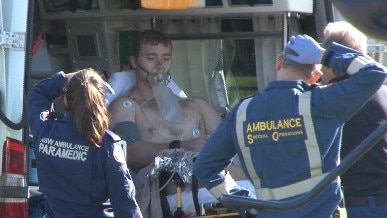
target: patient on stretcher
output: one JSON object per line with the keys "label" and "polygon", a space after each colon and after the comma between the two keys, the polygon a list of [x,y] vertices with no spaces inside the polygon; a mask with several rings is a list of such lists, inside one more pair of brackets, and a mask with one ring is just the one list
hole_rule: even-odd
{"label": "patient on stretcher", "polygon": [[[154,202],[160,200],[154,192],[147,192],[142,189],[146,183],[147,176],[153,167],[152,163],[157,155],[164,150],[179,148],[188,151],[200,151],[203,146],[220,122],[220,116],[214,108],[204,99],[200,97],[186,97],[184,94],[172,80],[170,74],[172,63],[172,43],[164,34],[156,30],[146,30],[139,33],[138,37],[132,41],[132,54],[130,58],[130,65],[133,70],[135,81],[131,87],[123,92],[122,96],[117,95],[115,100],[110,100],[109,109],[111,116],[113,130],[127,142],[127,165],[133,172],[134,180],[142,180],[136,183],[137,195],[139,205],[144,217],[160,217],[161,211],[157,211],[159,204]],[[176,185],[171,181],[165,189],[169,198],[171,214],[174,214],[175,206],[173,200],[176,190]],[[246,180],[241,168],[235,165],[230,165],[230,174],[237,180]],[[192,198],[183,201],[183,209],[188,213],[196,211],[193,207],[187,209],[184,205],[191,205],[187,202],[192,202]],[[128,80],[118,79],[118,83],[128,84]],[[203,201],[212,201],[215,199],[204,200],[204,195],[200,194],[199,199]],[[112,80],[108,80],[115,90],[118,94],[117,89]],[[198,191],[201,193],[207,190],[202,188]],[[153,189],[155,184],[151,183]]]}
{"label": "patient on stretcher", "polygon": [[[216,113],[206,104],[204,105],[207,111],[204,111],[201,105],[204,104],[202,99],[188,98],[178,85],[172,81],[167,85],[178,98],[185,115],[184,122],[174,122],[162,120],[156,113],[158,109],[154,107],[156,103],[153,99],[146,102],[132,97],[124,97],[134,88],[135,82],[135,76],[133,72],[129,71],[125,71],[112,74],[108,81],[114,90],[115,95],[108,96],[108,102],[110,103],[117,99],[112,105],[120,108],[120,111],[126,114],[130,114],[133,109],[138,106],[136,110],[137,115],[135,122],[141,138],[141,142],[130,144],[128,150],[128,159],[129,159],[139,150],[134,149],[132,154],[130,146],[137,146],[134,144],[145,144],[144,146],[155,145],[159,150],[159,146],[166,150],[171,142],[177,139],[181,141],[181,147],[187,150],[199,150],[209,134],[214,130],[220,119]],[[254,193],[254,188],[251,182],[245,176],[239,165],[237,160],[229,167],[230,173],[240,186],[246,188]],[[194,205],[191,187],[191,183],[186,183],[182,193],[182,208],[185,213],[193,216],[196,212]],[[175,184],[172,182],[164,188],[167,194],[166,198],[172,214],[176,209],[177,201]],[[198,199],[200,204],[218,202],[205,188],[199,187],[198,192]],[[138,183],[137,191],[137,195],[143,199],[138,200],[140,207],[144,208],[148,207],[140,204],[150,204],[151,198],[147,197],[144,203],[144,190],[140,188],[143,187],[145,182],[155,182],[142,179]],[[123,116],[124,118],[120,120],[114,119],[118,115],[114,112],[113,120],[113,125],[118,124],[123,122],[128,119]],[[146,162],[141,165],[133,165],[131,168],[137,171],[146,166]],[[204,113],[208,113],[213,119],[206,119],[213,122],[206,125]],[[160,186],[156,185],[153,191],[160,191]],[[123,106],[128,102],[135,106],[127,107]],[[199,149],[196,149],[195,142],[191,142],[193,145],[188,144],[190,140],[195,141]],[[150,149],[150,153],[154,154],[152,160],[157,154]],[[132,175],[136,180],[136,175],[133,170]],[[124,130],[116,129],[116,133]],[[187,147],[183,147],[185,142]],[[165,144],[163,147],[159,144]],[[132,162],[128,160],[128,163]]]}

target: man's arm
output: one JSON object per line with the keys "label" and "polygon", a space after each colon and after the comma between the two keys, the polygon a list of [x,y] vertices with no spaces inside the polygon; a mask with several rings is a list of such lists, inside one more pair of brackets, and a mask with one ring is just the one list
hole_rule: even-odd
{"label": "man's arm", "polygon": [[137,103],[129,98],[125,97],[121,97],[113,101],[109,107],[109,111],[111,115],[111,124],[113,129],[118,123],[125,121],[128,121],[135,122],[135,114],[139,107]]}
{"label": "man's arm", "polygon": [[296,36],[292,36],[285,48],[293,50],[296,54],[287,54],[286,57],[300,64],[321,64],[341,74],[347,74],[351,77],[343,81],[334,84],[322,92],[317,89],[313,92],[313,102],[318,102],[317,104],[313,104],[317,111],[321,112],[326,116],[334,116],[342,122],[345,122],[353,116],[379,88],[386,79],[386,71],[385,67],[369,57],[360,52],[334,42],[325,50],[312,38],[306,35],[300,35]]}
{"label": "man's arm", "polygon": [[[336,114],[339,121],[345,122],[353,116],[369,99],[380,87],[386,78],[386,71],[385,67],[381,65],[370,57],[366,56],[359,52],[339,44],[333,43],[327,50],[324,56],[322,64],[332,69],[336,72],[344,72],[350,76],[348,79],[335,83],[323,92],[316,92],[314,96],[321,104],[316,105],[319,111],[323,111],[327,114]],[[336,105],[333,108],[332,104]]]}
{"label": "man's arm", "polygon": [[134,169],[138,169],[142,168],[146,166],[153,161],[154,158],[160,151],[168,148],[168,145],[165,143],[158,143],[146,142],[141,140],[141,136],[135,119],[136,113],[139,109],[139,105],[134,101],[129,98],[125,97],[121,97],[116,100],[110,105],[109,110],[111,114],[112,126],[113,131],[117,133],[121,138],[127,142],[127,163],[128,167]]}
{"label": "man's arm", "polygon": [[203,148],[195,161],[193,171],[200,183],[204,185],[211,193],[216,198],[220,197],[223,194],[227,194],[232,189],[236,187],[235,181],[233,179],[224,169],[230,165],[232,159],[236,153],[231,134],[233,132],[231,127],[234,123],[233,121],[232,123],[233,109],[222,121]]}
{"label": "man's arm", "polygon": [[218,113],[215,110],[207,101],[202,98],[198,97],[196,97],[192,98],[192,100],[199,105],[203,118],[205,133],[207,135],[211,135],[215,130],[220,122],[220,117]]}

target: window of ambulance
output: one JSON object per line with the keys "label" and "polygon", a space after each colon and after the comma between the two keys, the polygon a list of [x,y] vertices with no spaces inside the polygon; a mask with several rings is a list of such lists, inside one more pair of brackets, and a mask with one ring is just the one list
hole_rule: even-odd
{"label": "window of ambulance", "polygon": [[[281,26],[282,16],[275,17],[269,16],[262,16],[255,18],[247,17],[231,18],[187,19],[182,18],[173,22],[163,22],[163,30],[172,39],[173,47],[173,61],[171,73],[173,79],[184,91],[189,96],[200,96],[208,100],[222,116],[240,100],[263,90],[267,82],[275,79],[275,56],[282,48],[283,31]],[[175,27],[184,26],[184,29]],[[195,29],[195,33],[190,32]]]}

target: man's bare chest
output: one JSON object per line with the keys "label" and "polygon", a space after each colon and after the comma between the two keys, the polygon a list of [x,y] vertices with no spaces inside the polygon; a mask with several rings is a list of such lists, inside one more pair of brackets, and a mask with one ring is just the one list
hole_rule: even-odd
{"label": "man's bare chest", "polygon": [[183,104],[181,107],[184,113],[184,119],[177,121],[172,121],[164,120],[161,116],[157,106],[153,106],[151,105],[142,107],[140,112],[136,113],[136,122],[139,128],[142,140],[157,142],[166,142],[177,139],[186,140],[194,138],[199,136],[204,133],[202,123],[202,116],[196,111],[191,107]]}

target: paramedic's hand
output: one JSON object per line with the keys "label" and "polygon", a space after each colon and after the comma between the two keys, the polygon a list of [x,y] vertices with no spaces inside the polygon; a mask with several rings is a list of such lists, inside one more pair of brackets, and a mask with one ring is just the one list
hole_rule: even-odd
{"label": "paramedic's hand", "polygon": [[235,187],[229,191],[229,195],[232,195],[245,197],[256,198],[252,192],[248,190],[241,187]]}
{"label": "paramedic's hand", "polygon": [[[256,196],[250,191],[241,187],[235,187],[229,191],[229,195],[239,196],[244,197],[252,198],[256,199]],[[228,208],[233,211],[235,211],[242,215],[242,217],[258,217],[257,212],[255,209],[251,209],[241,208],[230,206]]]}
{"label": "paramedic's hand", "polygon": [[286,49],[294,50],[293,51],[298,54],[286,54],[286,58],[290,59],[291,60],[300,64],[316,64],[320,63],[325,50],[311,37],[307,35],[298,35],[296,36],[292,36],[289,40],[288,44],[286,45]]}
{"label": "paramedic's hand", "polygon": [[322,65],[331,68],[335,73],[336,74],[340,76],[347,73],[352,74],[357,72],[349,72],[348,73],[348,68],[352,62],[355,58],[361,58],[358,60],[362,60],[358,63],[362,62],[359,66],[354,68],[355,71],[357,71],[358,67],[366,65],[368,63],[375,63],[375,60],[374,60],[370,57],[356,50],[352,49],[340,44],[333,42],[328,48],[325,52],[325,54],[322,60]]}

